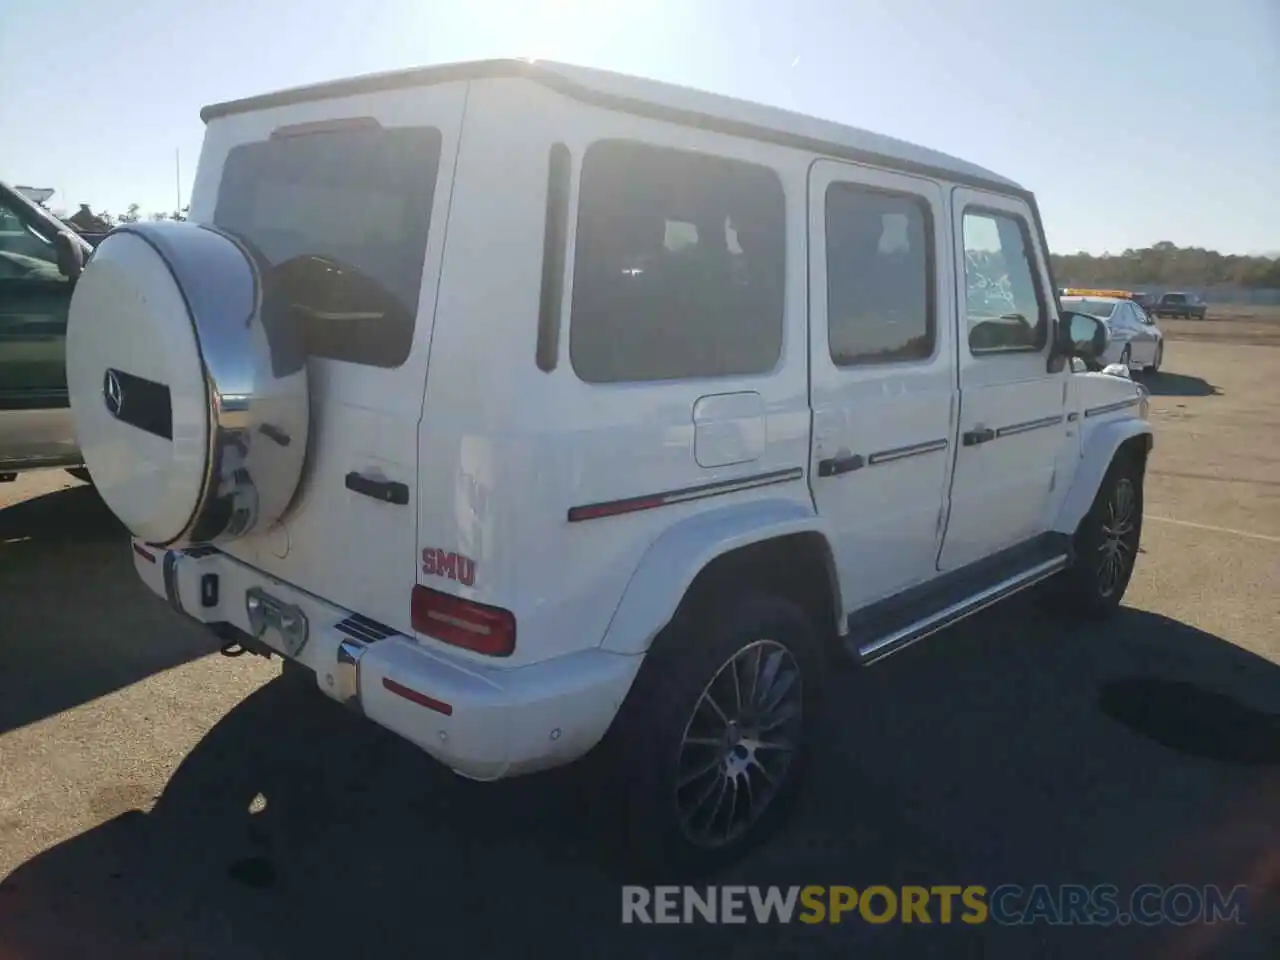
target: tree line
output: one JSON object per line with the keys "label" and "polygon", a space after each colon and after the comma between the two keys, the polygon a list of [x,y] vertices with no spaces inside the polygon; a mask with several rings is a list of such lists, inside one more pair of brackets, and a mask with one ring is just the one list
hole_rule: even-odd
{"label": "tree line", "polygon": [[133,223],[145,219],[156,221],[163,220],[169,220],[182,221],[187,219],[188,207],[184,207],[179,210],[167,212],[156,211],[144,216],[138,203],[131,203],[124,214],[115,215],[107,211],[93,211],[94,215],[110,226],[122,223]]}
{"label": "tree line", "polygon": [[1198,247],[1181,248],[1166,240],[1151,247],[1126,250],[1122,253],[1096,256],[1083,252],[1066,255],[1054,253],[1051,257],[1055,279],[1064,286],[1107,288],[1111,287],[1148,286],[1161,290],[1184,288],[1200,288],[1227,285],[1258,289],[1280,289],[1280,257],[1228,255]]}

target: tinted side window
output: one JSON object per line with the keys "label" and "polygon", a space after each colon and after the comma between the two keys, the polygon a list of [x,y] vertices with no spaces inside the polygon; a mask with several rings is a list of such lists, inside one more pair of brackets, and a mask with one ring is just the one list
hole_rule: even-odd
{"label": "tinted side window", "polygon": [[970,352],[975,355],[1014,352],[1039,351],[1046,344],[1048,323],[1047,313],[1036,277],[1029,232],[1023,219],[1010,215],[985,211],[966,211],[963,220],[963,238],[965,254],[966,314]]}
{"label": "tinted side window", "polygon": [[275,303],[295,316],[309,354],[379,367],[396,367],[407,358],[412,344],[442,138],[435,128],[384,128],[375,124],[279,137],[236,147],[227,155],[213,222],[247,241],[266,264],[264,288],[268,303]]}
{"label": "tinted side window", "polygon": [[882,192],[849,184],[832,184],[827,190],[825,202],[827,278],[827,311],[829,351],[834,364],[848,366],[928,358],[933,353],[934,337],[932,262],[932,226],[929,208],[922,198]]}
{"label": "tinted side window", "polygon": [[59,271],[56,251],[52,244],[30,232],[21,217],[0,200],[0,279],[13,279],[66,282],[67,278]]}
{"label": "tinted side window", "polygon": [[782,346],[785,251],[785,204],[780,182],[772,170],[743,162],[619,140],[593,143],[584,156],[580,187],[570,323],[570,358],[577,376],[589,382],[655,381],[764,373],[776,366]]}

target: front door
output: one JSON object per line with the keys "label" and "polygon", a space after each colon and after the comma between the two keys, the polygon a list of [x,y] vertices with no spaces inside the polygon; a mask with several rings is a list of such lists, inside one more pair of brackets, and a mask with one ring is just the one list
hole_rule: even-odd
{"label": "front door", "polygon": [[826,160],[812,167],[809,196],[811,333],[810,340],[811,397],[814,418],[811,481],[817,509],[830,523],[845,610],[858,609],[934,576],[945,493],[949,480],[955,399],[953,315],[947,293],[952,283],[943,189],[932,181]]}
{"label": "front door", "polygon": [[938,569],[953,570],[1047,531],[1058,453],[1068,436],[1065,408],[1067,372],[1050,373],[1047,369],[1056,316],[1045,264],[1033,240],[1032,218],[1027,203],[1011,198],[956,187],[952,200],[959,305],[963,313],[959,325],[960,419],[948,518]]}

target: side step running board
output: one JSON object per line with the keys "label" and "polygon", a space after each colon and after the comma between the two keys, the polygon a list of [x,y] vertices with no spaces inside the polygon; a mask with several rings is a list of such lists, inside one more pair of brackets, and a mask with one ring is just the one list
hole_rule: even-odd
{"label": "side step running board", "polygon": [[1070,539],[1060,535],[1045,535],[989,558],[969,568],[946,575],[936,581],[877,604],[850,617],[850,631],[844,642],[849,653],[863,666],[875,663],[1067,568],[1074,559]]}

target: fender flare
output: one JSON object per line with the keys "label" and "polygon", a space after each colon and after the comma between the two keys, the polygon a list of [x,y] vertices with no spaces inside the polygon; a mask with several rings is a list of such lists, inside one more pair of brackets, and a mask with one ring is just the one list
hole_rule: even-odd
{"label": "fender flare", "polygon": [[[645,653],[656,636],[670,621],[694,580],[709,563],[733,550],[756,543],[798,533],[818,533],[824,540],[833,590],[839,591],[826,523],[805,503],[779,498],[756,501],[700,513],[667,529],[647,548],[629,582],[605,632],[600,648],[615,653],[637,655]],[[841,610],[838,594],[836,609]]]}
{"label": "fender flare", "polygon": [[1092,505],[1098,489],[1120,446],[1134,437],[1145,436],[1148,451],[1152,443],[1152,429],[1147,421],[1135,418],[1122,418],[1098,424],[1086,437],[1081,460],[1058,512],[1054,527],[1055,531],[1073,535],[1081,521]]}

